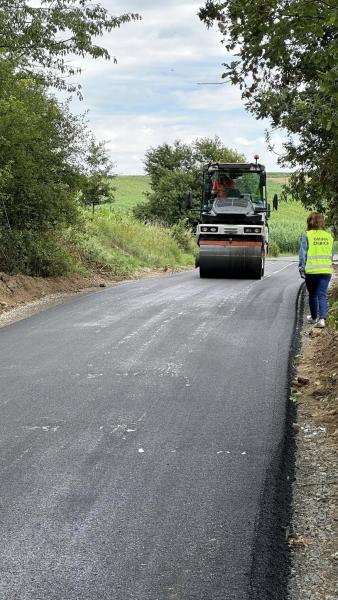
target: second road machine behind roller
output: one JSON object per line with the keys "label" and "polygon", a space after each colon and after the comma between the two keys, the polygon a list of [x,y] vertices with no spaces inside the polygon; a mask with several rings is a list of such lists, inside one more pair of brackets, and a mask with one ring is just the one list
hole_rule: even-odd
{"label": "second road machine behind roller", "polygon": [[[227,163],[212,163],[207,166],[204,173],[204,187],[201,210],[201,221],[196,230],[197,242],[199,249],[195,265],[199,267],[200,277],[241,277],[259,279],[264,275],[265,259],[268,253],[269,234],[268,229],[268,219],[270,215],[270,207],[267,203],[266,184],[266,173],[264,165],[258,163],[259,156],[255,156],[256,162],[247,164]],[[274,196],[274,208],[277,208],[278,198]]]}

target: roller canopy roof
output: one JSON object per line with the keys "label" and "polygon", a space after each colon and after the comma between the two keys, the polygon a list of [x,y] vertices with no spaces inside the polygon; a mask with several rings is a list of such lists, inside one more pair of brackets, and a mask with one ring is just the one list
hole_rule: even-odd
{"label": "roller canopy roof", "polygon": [[265,166],[261,164],[251,163],[209,163],[206,167],[207,170],[211,172],[218,170],[222,171],[222,170],[226,171],[241,172],[253,172],[260,173],[265,172]]}

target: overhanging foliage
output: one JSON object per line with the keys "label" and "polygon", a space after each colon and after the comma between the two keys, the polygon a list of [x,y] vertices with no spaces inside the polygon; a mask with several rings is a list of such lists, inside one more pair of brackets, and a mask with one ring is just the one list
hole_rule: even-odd
{"label": "overhanging foliage", "polygon": [[337,35],[338,13],[336,4],[330,0],[311,2],[307,0],[258,0],[252,3],[241,0],[229,0],[220,3],[208,0],[198,14],[208,27],[216,22],[221,32],[225,48],[229,53],[237,52],[237,59],[224,65],[226,69],[223,76],[240,87],[247,108],[259,118],[270,118],[273,130],[282,129],[289,133],[284,155],[279,159],[280,165],[295,167],[299,170],[291,176],[290,185],[292,195],[306,206],[320,210],[326,210],[338,232],[338,179],[337,175],[338,159],[338,106],[337,69],[338,47]]}
{"label": "overhanging foliage", "polygon": [[0,54],[23,74],[33,75],[49,85],[62,89],[79,92],[81,85],[67,81],[68,77],[80,73],[81,69],[71,63],[67,57],[71,58],[89,56],[95,59],[100,58],[109,59],[110,55],[105,48],[95,43],[95,39],[127,22],[140,19],[139,15],[134,13],[127,13],[116,16],[110,15],[104,7],[97,3],[91,3],[84,0],[41,0],[39,7],[26,0],[2,0],[0,11]]}

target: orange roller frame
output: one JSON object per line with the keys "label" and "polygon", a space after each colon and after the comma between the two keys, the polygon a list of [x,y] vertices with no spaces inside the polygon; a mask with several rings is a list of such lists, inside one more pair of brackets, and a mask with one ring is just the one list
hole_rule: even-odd
{"label": "orange roller frame", "polygon": [[238,246],[249,246],[262,247],[262,242],[252,241],[236,241],[214,240],[199,240],[199,245],[225,246],[229,246],[233,245]]}

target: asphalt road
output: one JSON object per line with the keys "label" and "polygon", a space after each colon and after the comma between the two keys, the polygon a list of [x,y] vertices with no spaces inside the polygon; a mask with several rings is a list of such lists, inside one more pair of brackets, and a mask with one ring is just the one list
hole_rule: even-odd
{"label": "asphalt road", "polygon": [[300,284],[296,263],[281,260],[269,262],[264,280],[200,280],[197,271],[128,283],[78,298],[0,330],[0,451],[1,600],[251,600],[258,527],[267,475],[284,437],[289,353],[294,329],[296,299]]}

